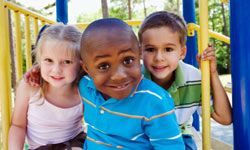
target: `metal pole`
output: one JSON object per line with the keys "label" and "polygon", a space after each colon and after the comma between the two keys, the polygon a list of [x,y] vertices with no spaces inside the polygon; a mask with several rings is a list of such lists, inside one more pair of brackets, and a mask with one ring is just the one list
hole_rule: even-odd
{"label": "metal pole", "polygon": [[11,97],[11,85],[10,81],[11,81],[10,52],[10,47],[9,43],[10,43],[9,37],[8,18],[8,12],[6,8],[3,6],[5,5],[4,0],[0,0],[0,87],[1,107],[2,127],[2,131],[3,145],[3,149],[6,150],[8,149],[8,133],[10,125],[10,117]]}
{"label": "metal pole", "polygon": [[61,22],[65,24],[69,23],[68,22],[68,0],[56,0],[56,7],[57,19],[56,17],[57,22]]}
{"label": "metal pole", "polygon": [[[187,41],[186,45],[187,47],[187,53],[185,58],[184,61],[185,62],[192,65],[196,67],[198,67],[197,60],[196,62],[197,48],[197,38],[195,33],[194,35],[190,36],[187,37]],[[187,24],[190,23],[196,23],[195,14],[195,0],[183,0],[183,16]],[[199,125],[199,116],[197,112],[196,111],[193,115],[193,125],[195,128],[195,129],[199,131],[200,130]]]}
{"label": "metal pole", "polygon": [[[186,42],[187,48],[187,52],[186,56],[184,60],[185,62],[192,65],[196,67],[198,67],[197,60],[196,62],[197,46],[197,38],[195,33],[193,36],[188,36],[187,39],[187,44]],[[187,24],[190,23],[196,23],[195,14],[195,0],[183,0],[183,15],[185,20]]]}
{"label": "metal pole", "polygon": [[[210,74],[209,61],[201,61],[202,82],[202,128],[203,146],[203,150],[210,150],[211,148],[211,141],[210,136],[211,138],[210,119]],[[199,8],[200,28],[201,48],[201,52],[207,48],[208,46],[208,41],[209,37],[208,30],[208,1],[206,0],[200,0],[199,3]]]}
{"label": "metal pole", "polygon": [[250,2],[249,0],[230,0],[230,16],[231,16],[230,20],[231,28],[230,26],[231,46],[231,55],[232,77],[232,85],[233,85],[232,89],[233,93],[232,92],[233,102],[233,112],[234,146],[234,150],[250,149],[250,89],[250,50],[249,43],[250,31],[249,22],[250,16],[250,12],[249,8]]}

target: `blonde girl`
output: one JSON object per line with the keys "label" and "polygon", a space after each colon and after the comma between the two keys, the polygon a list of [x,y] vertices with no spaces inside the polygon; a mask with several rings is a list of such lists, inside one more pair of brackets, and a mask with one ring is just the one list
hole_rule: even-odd
{"label": "blonde girl", "polygon": [[9,150],[19,150],[23,149],[25,138],[26,137],[30,149],[36,149],[40,150],[45,149],[81,149],[84,141],[84,136],[82,126],[83,105],[79,96],[76,82],[79,75],[80,67],[80,55],[79,48],[81,36],[81,32],[74,26],[60,24],[56,24],[50,26],[42,33],[35,49],[36,62],[39,66],[41,70],[41,83],[39,87],[34,87],[22,80],[17,87],[16,94],[15,106],[12,118],[12,121],[9,133]]}

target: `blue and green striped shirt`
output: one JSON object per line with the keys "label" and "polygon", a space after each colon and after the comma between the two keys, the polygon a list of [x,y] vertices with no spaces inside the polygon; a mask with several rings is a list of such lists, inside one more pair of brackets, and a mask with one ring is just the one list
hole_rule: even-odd
{"label": "blue and green striped shirt", "polygon": [[96,88],[92,79],[88,76],[84,76],[80,82],[79,88],[80,94],[84,102],[84,118],[87,125],[87,137],[84,145],[84,149],[97,150],[123,149],[130,150],[147,150],[156,149],[154,150],[176,149],[180,150],[184,149],[184,143],[175,117],[173,100],[169,94],[163,89],[151,81],[146,79],[142,79],[137,88],[126,98],[119,100],[112,98],[105,101],[101,94]]}

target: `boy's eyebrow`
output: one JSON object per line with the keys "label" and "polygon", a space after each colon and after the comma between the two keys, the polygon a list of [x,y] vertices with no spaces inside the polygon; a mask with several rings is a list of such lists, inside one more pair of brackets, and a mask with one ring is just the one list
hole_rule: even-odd
{"label": "boy's eyebrow", "polygon": [[[166,43],[163,45],[172,46],[176,46],[176,44],[172,43]],[[145,46],[154,46],[156,45],[149,44],[145,44]]]}
{"label": "boy's eyebrow", "polygon": [[108,54],[104,55],[99,55],[95,56],[94,60],[97,61],[99,59],[104,58],[112,56]]}
{"label": "boy's eyebrow", "polygon": [[128,52],[133,51],[132,48],[126,48],[128,49],[123,49],[117,54],[121,55],[119,54],[124,53]]}
{"label": "boy's eyebrow", "polygon": [[[105,55],[99,55],[95,56],[94,60],[95,58],[95,61],[102,58],[110,57],[112,55],[107,54]],[[118,54],[118,55],[128,52],[133,52],[132,48],[128,48],[126,49],[122,49]]]}

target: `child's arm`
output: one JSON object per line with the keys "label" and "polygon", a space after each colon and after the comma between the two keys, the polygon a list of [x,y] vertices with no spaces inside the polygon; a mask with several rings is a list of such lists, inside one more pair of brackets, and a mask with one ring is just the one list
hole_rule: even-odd
{"label": "child's arm", "polygon": [[26,133],[27,117],[28,103],[31,91],[29,87],[29,85],[22,80],[18,86],[16,93],[15,107],[13,112],[11,126],[9,132],[9,142],[8,144],[9,150],[22,150],[23,148]]}
{"label": "child's arm", "polygon": [[212,114],[212,118],[219,123],[224,125],[228,125],[232,123],[232,109],[227,95],[221,83],[217,70],[217,66],[215,52],[214,48],[210,45],[209,45],[207,49],[203,52],[202,56],[199,56],[204,60],[209,60],[210,62],[210,73],[211,85],[214,103],[213,101],[214,112]]}

